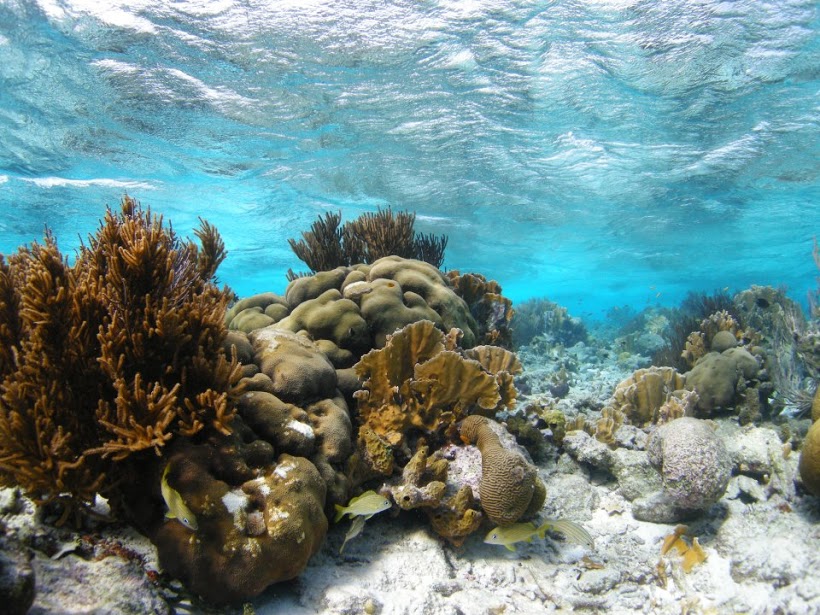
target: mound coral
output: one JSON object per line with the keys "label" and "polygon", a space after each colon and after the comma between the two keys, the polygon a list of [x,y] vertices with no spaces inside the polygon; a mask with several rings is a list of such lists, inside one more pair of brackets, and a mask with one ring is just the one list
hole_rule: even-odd
{"label": "mound coral", "polygon": [[479,327],[464,300],[458,296],[444,275],[429,263],[390,255],[368,264],[341,267],[292,280],[286,290],[284,298],[268,293],[244,299],[228,311],[228,327],[246,332],[275,324],[292,332],[304,331],[318,343],[337,368],[347,368],[358,360],[362,353],[374,347],[382,347],[388,335],[408,324],[422,320],[430,320],[445,332],[455,327],[463,332],[461,345],[466,348],[473,347],[481,336]]}
{"label": "mound coral", "polygon": [[801,479],[807,491],[817,496],[820,496],[820,420],[815,420],[809,430],[804,440],[799,462],[799,470]]}
{"label": "mound coral", "polygon": [[240,374],[237,363],[227,358],[221,347],[226,334],[223,318],[230,292],[219,289],[211,282],[217,267],[226,254],[216,229],[204,222],[198,233],[204,249],[178,238],[162,221],[127,196],[118,215],[109,209],[99,229],[79,251],[73,267],[68,265],[48,232],[43,243],[22,248],[6,262],[0,259],[0,368],[0,481],[20,485],[40,503],[58,500],[64,505],[64,518],[93,501],[97,491],[109,497],[115,509],[123,509],[121,485],[176,437],[204,432],[227,433],[234,412],[230,398]]}
{"label": "mound coral", "polygon": [[163,568],[198,594],[215,603],[234,602],[256,596],[271,584],[295,578],[305,567],[310,557],[318,551],[326,534],[328,522],[324,512],[326,486],[315,466],[306,459],[282,453],[274,462],[250,469],[241,453],[243,447],[241,440],[225,440],[217,450],[219,463],[214,463],[214,444],[181,446],[167,459],[170,465],[169,480],[176,478],[176,487],[199,521],[195,534],[179,522],[165,521],[151,534]]}
{"label": "mound coral", "polygon": [[650,462],[660,473],[663,483],[663,491],[634,502],[633,513],[637,518],[655,522],[670,523],[695,515],[716,503],[723,495],[731,475],[732,463],[723,441],[716,435],[713,428],[705,421],[690,417],[683,417],[660,426],[653,431],[647,443],[647,454]]}
{"label": "mound coral", "polygon": [[491,521],[499,525],[509,525],[524,517],[530,516],[538,512],[543,505],[546,495],[546,489],[537,474],[536,468],[527,462],[521,454],[503,446],[499,437],[493,429],[491,420],[485,417],[473,415],[464,419],[459,426],[462,440],[469,444],[475,444],[481,453],[482,467],[482,474],[479,492],[481,507]]}
{"label": "mound coral", "polygon": [[699,416],[709,416],[716,408],[728,408],[734,405],[736,395],[746,389],[746,382],[756,377],[760,369],[756,359],[744,348],[734,347],[721,352],[710,352],[699,360],[691,370],[685,374],[686,388],[697,392],[699,400],[696,405]]}

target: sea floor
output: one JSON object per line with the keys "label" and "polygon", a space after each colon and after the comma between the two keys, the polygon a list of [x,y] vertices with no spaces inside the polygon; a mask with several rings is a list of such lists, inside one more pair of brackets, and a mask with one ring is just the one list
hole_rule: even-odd
{"label": "sea floor", "polygon": [[[639,521],[632,516],[632,503],[624,494],[625,475],[616,476],[565,451],[535,460],[548,491],[543,516],[568,518],[584,526],[595,540],[592,549],[554,537],[517,545],[515,552],[482,542],[483,532],[473,535],[459,548],[438,539],[421,514],[380,515],[367,522],[364,531],[339,553],[348,523],[333,526],[324,545],[297,580],[274,586],[249,603],[228,608],[207,606],[161,574],[152,545],[132,530],[102,526],[81,534],[43,524],[33,506],[12,489],[1,491],[0,512],[7,557],[16,558],[23,569],[29,557],[38,587],[31,613],[141,613],[374,614],[490,614],[566,612],[651,613],[678,615],[682,613],[820,613],[820,499],[805,494],[795,483],[798,456],[783,449],[773,425],[740,426],[734,416],[716,418],[717,432],[728,445],[735,469],[724,498],[701,516],[687,522],[686,541],[697,538],[707,557],[687,573],[676,550],[661,556],[662,543],[677,525]],[[636,366],[615,358],[578,364],[569,391],[557,404],[567,409],[600,407]],[[546,382],[542,376],[554,371],[555,362],[525,350],[520,353],[530,383]],[[534,385],[519,403],[540,400],[546,393]],[[26,557],[8,551],[25,544]],[[588,351],[575,347],[576,360]]]}

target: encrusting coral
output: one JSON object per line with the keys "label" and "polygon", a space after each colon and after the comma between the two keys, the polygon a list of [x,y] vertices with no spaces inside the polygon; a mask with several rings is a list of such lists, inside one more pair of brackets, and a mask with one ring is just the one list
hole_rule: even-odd
{"label": "encrusting coral", "polygon": [[462,440],[466,443],[475,445],[481,453],[482,465],[482,474],[479,492],[481,507],[491,521],[499,525],[509,525],[524,517],[537,513],[543,505],[546,495],[546,489],[537,474],[536,468],[527,462],[521,454],[503,447],[500,439],[491,426],[492,421],[484,416],[470,415],[462,421],[459,428]]}
{"label": "encrusting coral", "polygon": [[226,331],[223,318],[230,292],[211,283],[216,269],[226,254],[216,229],[204,222],[198,233],[204,249],[178,238],[162,221],[128,197],[123,198],[119,215],[109,209],[97,233],[81,247],[72,266],[62,257],[50,232],[42,243],[22,248],[0,266],[0,333],[3,337],[0,409],[0,480],[21,486],[39,503],[59,500],[64,506],[64,518],[93,501],[97,491],[109,497],[115,510],[122,507],[121,486],[144,459],[153,459],[175,436],[193,436],[202,431],[227,433],[233,414],[231,396],[239,376],[239,366],[221,350]]}

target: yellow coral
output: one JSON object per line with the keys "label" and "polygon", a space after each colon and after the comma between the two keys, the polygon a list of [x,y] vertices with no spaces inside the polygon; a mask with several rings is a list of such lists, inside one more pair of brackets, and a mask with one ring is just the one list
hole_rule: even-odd
{"label": "yellow coral", "polygon": [[491,374],[484,370],[479,362],[465,358],[455,351],[444,350],[442,342],[444,335],[429,321],[421,321],[409,325],[389,337],[384,348],[369,352],[355,367],[356,373],[363,382],[363,389],[355,393],[360,421],[393,445],[401,444],[407,431],[413,427],[427,434],[441,433],[474,409],[495,409],[502,399],[500,382]]}
{"label": "yellow coral", "polygon": [[613,394],[612,406],[616,409],[621,411],[632,424],[640,426],[650,423],[657,422],[660,408],[667,400],[671,393],[684,388],[684,377],[673,368],[652,366],[648,368],[636,370],[630,377],[618,384]]}

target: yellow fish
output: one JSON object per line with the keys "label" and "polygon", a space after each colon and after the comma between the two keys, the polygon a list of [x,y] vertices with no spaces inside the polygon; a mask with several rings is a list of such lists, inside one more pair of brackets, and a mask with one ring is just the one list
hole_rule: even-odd
{"label": "yellow fish", "polygon": [[351,500],[345,508],[338,504],[335,505],[336,515],[334,522],[340,521],[344,515],[348,515],[352,518],[357,516],[361,516],[367,519],[380,512],[383,512],[391,507],[390,501],[385,497],[372,490],[370,490]]}
{"label": "yellow fish", "polygon": [[592,538],[586,530],[576,523],[563,519],[547,519],[544,523],[537,527],[531,522],[516,523],[508,526],[499,526],[489,532],[483,541],[488,544],[504,545],[509,551],[515,551],[514,543],[522,542],[531,542],[535,536],[541,539],[545,538],[547,532],[551,530],[560,532],[570,539],[591,548],[593,544]]}
{"label": "yellow fish", "polygon": [[164,469],[161,480],[161,490],[162,496],[168,508],[165,517],[168,519],[176,519],[190,530],[195,531],[198,529],[198,524],[195,516],[185,503],[182,497],[177,490],[173,489],[167,482],[167,476],[170,466],[170,462]]}
{"label": "yellow fish", "polygon": [[361,533],[363,529],[365,524],[366,518],[362,516],[354,517],[350,527],[345,537],[342,545],[339,552],[341,555],[348,541],[357,536]]}

